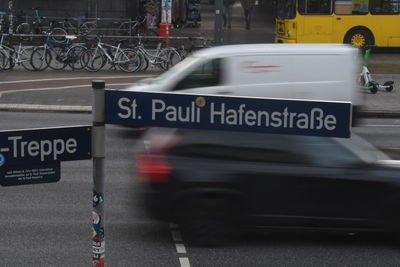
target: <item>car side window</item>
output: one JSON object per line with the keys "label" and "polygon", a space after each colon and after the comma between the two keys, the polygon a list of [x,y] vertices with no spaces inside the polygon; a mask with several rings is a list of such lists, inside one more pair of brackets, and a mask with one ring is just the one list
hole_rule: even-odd
{"label": "car side window", "polygon": [[219,59],[214,59],[203,64],[199,66],[193,71],[180,81],[176,86],[171,89],[171,91],[176,91],[193,88],[202,87],[219,86],[222,80],[222,58],[217,58]]}
{"label": "car side window", "polygon": [[312,137],[308,136],[306,137],[298,137],[303,147],[303,152],[308,158],[312,159],[313,165],[324,167],[342,167],[361,162],[360,158],[347,148],[332,139],[321,137]]}
{"label": "car side window", "polygon": [[239,146],[208,145],[207,145],[196,145],[184,146],[174,150],[174,154],[179,155],[184,155],[188,157],[199,157],[210,158],[218,160],[224,160],[248,162],[282,163],[299,164],[306,164],[307,160],[304,156],[284,149],[270,148],[243,147]]}

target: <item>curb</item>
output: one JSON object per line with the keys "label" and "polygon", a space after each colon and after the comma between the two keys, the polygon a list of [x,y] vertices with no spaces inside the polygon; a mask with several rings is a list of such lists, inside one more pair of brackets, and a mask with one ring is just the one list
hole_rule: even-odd
{"label": "curb", "polygon": [[400,118],[400,110],[389,111],[385,110],[362,110],[358,112],[359,117],[362,118]]}
{"label": "curb", "polygon": [[91,113],[92,111],[92,106],[88,106],[60,105],[50,105],[28,104],[0,104],[0,111],[32,111],[45,112],[49,111],[54,112],[80,113]]}

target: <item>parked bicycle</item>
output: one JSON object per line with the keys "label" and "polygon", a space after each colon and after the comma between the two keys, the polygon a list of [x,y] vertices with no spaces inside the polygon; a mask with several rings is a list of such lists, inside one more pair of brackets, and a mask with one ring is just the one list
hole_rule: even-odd
{"label": "parked bicycle", "polygon": [[58,26],[63,29],[69,34],[82,35],[87,35],[92,32],[96,30],[98,25],[97,23],[98,19],[93,20],[89,20],[84,22],[82,21],[86,18],[83,16],[76,18],[71,18],[76,22],[75,26],[71,21],[71,20],[68,15],[62,22],[59,22]]}
{"label": "parked bicycle", "polygon": [[18,46],[16,50],[13,46],[8,46],[4,44],[5,42],[5,35],[1,35],[0,48],[0,69],[3,70],[13,69],[15,65],[21,65],[27,70],[33,70],[33,69],[30,63],[30,60],[33,49],[33,47],[29,47],[29,48],[22,47],[21,42]]}
{"label": "parked bicycle", "polygon": [[102,37],[98,36],[98,42],[96,47],[91,49],[86,50],[82,55],[81,59],[81,63],[84,68],[89,71],[98,71],[103,68],[106,64],[110,64],[112,69],[118,66],[123,72],[136,72],[140,67],[140,58],[138,54],[132,49],[128,48],[121,48],[121,42],[117,46],[101,42],[101,38]]}
{"label": "parked bicycle", "polygon": [[148,28],[147,25],[147,16],[143,16],[145,17],[139,17],[135,20],[122,22],[119,26],[118,32],[120,35],[133,36],[139,35],[144,36],[158,36],[158,30],[156,29]]}
{"label": "parked bicycle", "polygon": [[162,43],[159,43],[154,51],[145,48],[139,37],[139,41],[135,48],[141,59],[140,70],[147,70],[150,65],[158,68],[161,70],[166,70],[168,69],[182,60],[182,58],[176,48],[170,47],[162,48]]}
{"label": "parked bicycle", "polygon": [[[56,23],[54,20],[50,21],[49,27],[43,26],[42,21],[43,23],[43,17],[40,16],[40,11],[39,7],[34,7],[36,8],[32,8],[32,9],[34,13],[32,24],[27,21],[20,23],[16,28],[16,33],[19,34],[45,34],[49,33],[53,34],[52,39],[57,41],[61,41],[65,40],[65,35],[67,35],[67,33],[63,28],[57,27],[56,28]],[[29,37],[23,37],[24,40],[28,40],[31,38]]]}
{"label": "parked bicycle", "polygon": [[48,36],[43,46],[40,46],[34,49],[32,53],[31,60],[31,64],[34,70],[41,71],[46,69],[49,67],[54,70],[59,70],[63,69],[68,65],[74,70],[78,70],[83,68],[80,59],[82,54],[86,51],[86,47],[81,45],[72,45],[72,40],[76,39],[76,36],[67,35],[67,42],[61,42],[50,39],[50,33]]}

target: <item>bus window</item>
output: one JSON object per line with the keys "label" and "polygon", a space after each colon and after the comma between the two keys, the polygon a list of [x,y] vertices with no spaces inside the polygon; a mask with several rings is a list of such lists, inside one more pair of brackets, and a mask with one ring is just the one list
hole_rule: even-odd
{"label": "bus window", "polygon": [[400,12],[400,1],[398,0],[372,0],[370,1],[371,9],[370,9],[372,14],[399,14]]}
{"label": "bus window", "polygon": [[335,2],[335,13],[339,15],[351,15],[351,14],[355,15],[360,14],[367,14],[368,12],[368,0],[361,0],[357,1],[345,0],[346,1],[339,0],[341,1],[337,0]]}
{"label": "bus window", "polygon": [[295,10],[296,4],[295,0],[278,0],[277,3],[277,18],[284,19],[291,19],[295,18],[296,14]]}
{"label": "bus window", "polygon": [[299,0],[298,6],[298,10],[300,14],[328,14],[332,14],[331,5],[332,0]]}

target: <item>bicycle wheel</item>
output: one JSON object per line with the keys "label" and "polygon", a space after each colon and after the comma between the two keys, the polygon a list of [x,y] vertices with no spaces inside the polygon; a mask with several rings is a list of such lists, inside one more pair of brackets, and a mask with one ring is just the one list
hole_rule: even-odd
{"label": "bicycle wheel", "polygon": [[168,63],[167,68],[171,68],[172,67],[178,63],[182,60],[182,58],[178,51],[176,49],[172,48],[166,48],[165,50],[168,54]]}
{"label": "bicycle wheel", "polygon": [[34,70],[32,65],[31,64],[31,56],[33,52],[34,48],[32,47],[28,48],[23,48],[19,53],[19,60],[18,62],[22,65],[24,69],[32,71],[33,70]]}
{"label": "bicycle wheel", "polygon": [[51,37],[54,41],[61,42],[63,43],[67,41],[66,37],[67,33],[67,31],[66,30],[62,28],[56,27],[51,30]]}
{"label": "bicycle wheel", "polygon": [[97,22],[95,21],[88,21],[84,23],[79,27],[78,33],[81,35],[87,35],[91,32],[95,30],[97,27]]}
{"label": "bicycle wheel", "polygon": [[140,59],[141,61],[141,65],[140,70],[142,71],[146,71],[148,68],[150,63],[148,58],[142,53],[139,52]]}
{"label": "bicycle wheel", "polygon": [[158,54],[155,63],[153,64],[159,68],[159,69],[164,71],[168,69],[169,61],[169,57],[168,53],[164,50],[161,50]]}
{"label": "bicycle wheel", "polygon": [[81,61],[81,63],[87,71],[95,72],[98,71],[103,68],[106,62],[106,59],[103,52],[100,49],[94,48],[87,50],[82,54]]}
{"label": "bicycle wheel", "polygon": [[54,47],[51,49],[47,51],[49,51],[51,55],[51,59],[49,62],[49,67],[54,70],[61,70],[65,68],[67,64],[66,57],[66,53],[62,47]]}
{"label": "bicycle wheel", "polygon": [[[28,23],[24,22],[24,23],[19,24],[16,29],[16,33],[19,34],[30,34],[31,32],[31,25]],[[30,37],[25,36],[20,38],[23,40],[26,41],[30,39]]]}
{"label": "bicycle wheel", "polygon": [[52,57],[49,51],[49,50],[42,46],[40,47],[38,47],[33,50],[30,61],[32,66],[35,71],[42,71],[48,68]]}
{"label": "bicycle wheel", "polygon": [[67,64],[73,69],[71,70],[80,70],[84,68],[84,66],[82,63],[81,58],[82,54],[88,49],[84,46],[78,45],[70,48],[67,52],[66,56],[67,60]]}
{"label": "bicycle wheel", "polygon": [[11,65],[9,63],[9,57],[7,53],[2,50],[0,50],[0,70],[6,70],[10,68],[7,66]]}
{"label": "bicycle wheel", "polygon": [[129,49],[124,49],[120,52],[119,53],[117,57],[117,62],[118,66],[122,71],[127,72],[137,72],[140,68],[141,66],[140,57],[137,52],[132,49],[127,48]]}

